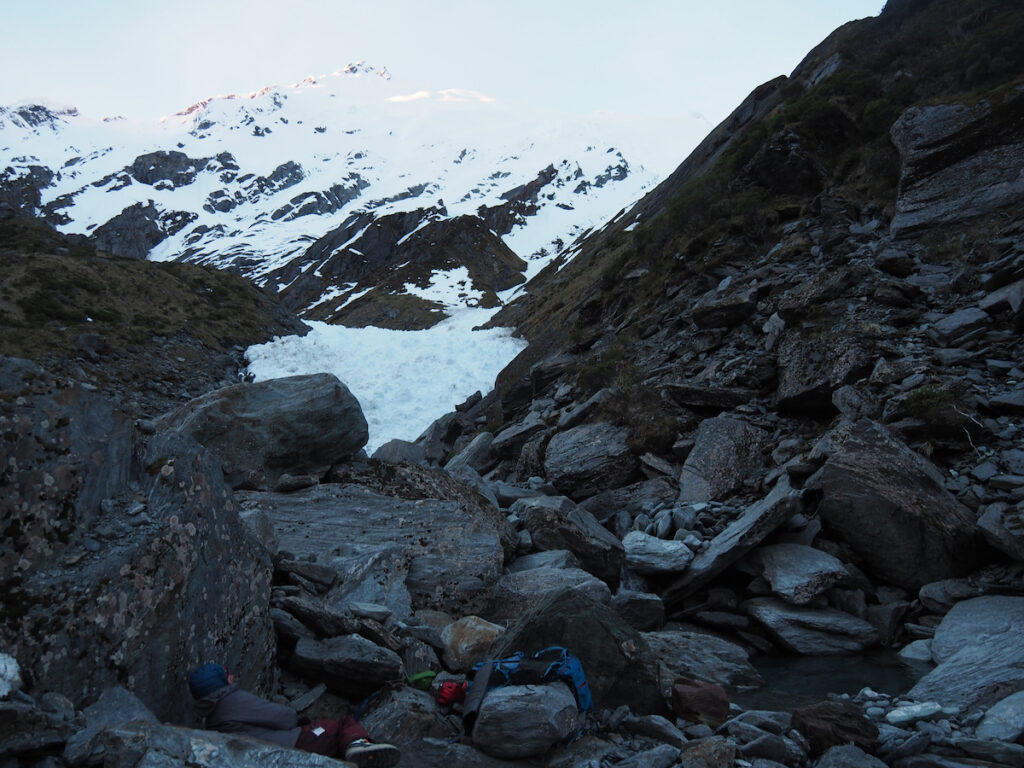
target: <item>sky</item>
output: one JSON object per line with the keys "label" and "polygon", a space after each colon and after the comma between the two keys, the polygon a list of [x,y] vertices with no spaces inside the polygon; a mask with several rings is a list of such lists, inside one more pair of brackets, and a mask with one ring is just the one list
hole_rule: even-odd
{"label": "sky", "polygon": [[121,116],[142,120],[155,119],[213,95],[253,92],[266,85],[289,85],[309,75],[325,75],[359,60],[384,68],[411,90],[459,88],[472,89],[513,106],[522,102],[574,114],[612,113],[649,118],[698,113],[716,125],[756,86],[780,74],[788,74],[809,50],[843,22],[878,14],[883,0],[635,0],[513,0],[358,0],[176,0],[175,4],[149,0],[0,0],[6,35],[0,50],[0,105],[39,100],[76,106],[87,117]]}

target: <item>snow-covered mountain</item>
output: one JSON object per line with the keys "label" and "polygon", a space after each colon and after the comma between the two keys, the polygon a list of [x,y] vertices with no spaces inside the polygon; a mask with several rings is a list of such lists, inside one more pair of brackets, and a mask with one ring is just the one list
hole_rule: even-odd
{"label": "snow-covered mountain", "polygon": [[[89,119],[73,109],[29,104],[0,109],[0,198],[47,218],[63,232],[87,235],[100,247],[116,254],[156,260],[182,260],[241,271],[256,282],[279,291],[286,304],[305,317],[349,324],[402,328],[427,327],[442,318],[453,291],[464,304],[493,306],[578,238],[642,196],[660,177],[644,165],[643,143],[612,121],[573,119],[514,110],[476,93],[461,91],[415,91],[367,65],[351,65],[331,75],[247,94],[211,98],[152,124]],[[697,115],[688,124],[672,126],[677,141],[689,131],[694,145],[707,128]]]}

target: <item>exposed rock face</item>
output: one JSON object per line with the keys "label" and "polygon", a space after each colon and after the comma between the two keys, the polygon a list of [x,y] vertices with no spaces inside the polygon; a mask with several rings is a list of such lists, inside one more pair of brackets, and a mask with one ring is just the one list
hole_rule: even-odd
{"label": "exposed rock face", "polygon": [[324,474],[334,463],[350,457],[364,445],[368,438],[367,425],[358,402],[345,385],[331,374],[314,374],[233,386],[212,392],[162,417],[160,426],[188,435],[218,455],[228,483],[234,487],[264,488],[273,486],[282,474]]}
{"label": "exposed rock face", "polygon": [[[269,683],[274,633],[267,613],[271,564],[238,518],[234,501],[215,458],[200,446],[177,434],[161,434],[144,444],[131,433],[130,425],[102,398],[79,389],[61,389],[31,364],[7,359],[0,374],[4,430],[23,439],[3,442],[3,465],[9,469],[4,509],[25,511],[17,522],[8,517],[6,555],[0,563],[4,620],[0,628],[4,647],[16,656],[37,690],[61,690],[77,704],[87,703],[113,684],[123,682],[160,717],[189,722],[192,702],[183,681],[194,666],[210,658],[229,659],[254,688]],[[17,503],[17,498],[38,499],[31,507]]]}
{"label": "exposed rock face", "polygon": [[1024,197],[1024,144],[1021,140],[1021,128],[1024,123],[1024,93],[1019,88],[997,106],[986,100],[972,106],[949,104],[910,108],[892,125],[891,136],[900,152],[903,163],[897,207],[891,226],[894,232],[901,233],[930,224],[960,221],[1019,203]]}
{"label": "exposed rock face", "polygon": [[883,427],[869,421],[862,421],[836,435],[838,448],[807,486],[822,492],[819,513],[826,527],[836,531],[856,552],[864,569],[887,582],[916,590],[926,583],[963,574],[980,563],[983,552],[974,522],[968,511],[950,495],[935,467],[892,437]]}

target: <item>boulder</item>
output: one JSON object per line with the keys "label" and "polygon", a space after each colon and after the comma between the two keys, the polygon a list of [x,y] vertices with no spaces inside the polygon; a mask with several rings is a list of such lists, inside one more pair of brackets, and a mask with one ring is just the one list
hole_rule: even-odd
{"label": "boulder", "polygon": [[664,540],[640,531],[631,531],[623,541],[626,564],[637,573],[650,576],[670,574],[682,572],[694,558],[693,552],[684,542],[675,540]]}
{"label": "boulder", "polygon": [[703,723],[717,728],[728,719],[730,711],[728,695],[722,686],[709,682],[677,677],[671,684],[671,705],[674,713],[685,720]]}
{"label": "boulder", "polygon": [[667,707],[659,689],[657,659],[641,635],[625,623],[610,607],[594,601],[578,591],[569,591],[545,597],[514,623],[490,650],[490,658],[500,658],[518,651],[530,654],[553,645],[566,647],[580,659],[593,697],[596,711],[627,705],[637,714],[667,714]]}
{"label": "boulder", "polygon": [[537,412],[531,412],[524,420],[507,427],[496,435],[493,439],[490,447],[499,458],[506,459],[513,459],[517,457],[525,444],[533,437],[546,429],[546,425],[542,417]]}
{"label": "boulder", "polygon": [[544,468],[547,479],[560,492],[576,500],[581,500],[606,490],[626,485],[637,473],[638,461],[628,445],[628,430],[608,423],[596,423],[578,426],[555,434],[548,443],[544,460]]}
{"label": "boulder", "polygon": [[753,688],[763,685],[763,679],[750,662],[747,653],[741,646],[706,632],[691,630],[666,629],[661,631],[642,633],[643,637],[659,659],[661,666],[661,681],[663,696],[670,699],[674,681],[680,677],[691,678],[720,685],[733,690],[741,690]]}
{"label": "boulder", "polygon": [[297,675],[313,681],[325,683],[331,691],[352,698],[360,699],[391,682],[405,679],[403,664],[398,654],[358,635],[344,635],[323,640],[299,639],[289,663],[290,670]]}
{"label": "boulder", "polygon": [[490,691],[483,700],[473,727],[472,736],[474,746],[486,754],[502,759],[512,759],[532,757],[545,753],[555,744],[567,739],[579,730],[582,720],[572,691],[564,683],[556,682],[548,685],[504,686]]}
{"label": "boulder", "polygon": [[565,497],[535,497],[516,501],[510,509],[510,513],[520,518],[524,526],[530,533],[535,547],[542,550],[570,550],[579,560],[582,567],[604,581],[613,589],[618,585],[620,569],[624,560],[624,550],[621,542],[596,521],[593,516]]}
{"label": "boulder", "polygon": [[752,552],[748,559],[769,583],[774,593],[791,603],[799,605],[807,604],[818,595],[849,576],[841,561],[825,552],[798,543],[781,543],[762,547]]}
{"label": "boulder", "polygon": [[744,608],[750,616],[760,622],[781,645],[790,651],[804,655],[827,655],[859,652],[878,643],[879,639],[877,630],[868,622],[834,608],[813,608],[792,605],[776,598],[754,598],[744,603]]}
{"label": "boulder", "polygon": [[901,156],[902,166],[896,210],[890,226],[894,233],[904,233],[924,226],[962,221],[1009,206],[1018,206],[1024,197],[1024,176],[1019,172],[1024,164],[1024,144],[1016,127],[1024,98],[1018,88],[996,104],[986,99],[972,104],[943,104],[911,107],[905,111],[890,129],[890,135]]}
{"label": "boulder", "polygon": [[444,627],[441,633],[441,640],[443,644],[443,658],[446,665],[451,671],[462,672],[468,671],[476,663],[488,658],[488,650],[504,631],[502,626],[485,620],[477,616],[466,616]]}
{"label": "boulder", "polygon": [[865,752],[860,748],[852,744],[833,746],[827,749],[816,764],[816,768],[886,768],[886,763],[875,757]]}
{"label": "boulder", "polygon": [[674,607],[686,597],[706,585],[716,576],[745,555],[773,531],[793,517],[799,507],[799,494],[791,488],[787,477],[782,477],[767,497],[751,505],[711,541],[710,546],[695,557],[686,571],[663,592],[662,596],[667,606]]}
{"label": "boulder", "polygon": [[958,347],[983,335],[991,324],[991,319],[987,313],[980,309],[972,307],[958,310],[943,317],[934,323],[927,331],[927,335],[935,344],[950,347]]}
{"label": "boulder", "polygon": [[400,763],[404,765],[411,761],[410,751],[419,751],[422,739],[442,739],[449,740],[458,738],[460,729],[451,719],[445,718],[430,692],[418,690],[409,686],[394,688],[386,688],[370,700],[366,709],[360,718],[360,722],[374,738],[394,744],[407,754]]}
{"label": "boulder", "polygon": [[701,422],[696,435],[696,441],[683,466],[680,476],[680,487],[679,500],[684,501],[707,501],[725,498],[740,487],[749,474],[763,464],[762,450],[767,443],[768,434],[740,419],[729,416],[719,416]]}
{"label": "boulder", "polygon": [[519,557],[508,565],[508,572],[513,573],[538,568],[579,568],[579,561],[574,554],[566,550],[544,550]]}
{"label": "boulder", "polygon": [[18,765],[18,756],[23,756],[27,761],[31,756],[48,753],[59,753],[69,738],[73,738],[77,728],[69,714],[64,712],[44,709],[36,704],[31,697],[20,697],[0,702],[0,759],[9,764]]}
{"label": "boulder", "polygon": [[329,483],[289,494],[242,492],[238,493],[243,519],[262,515],[270,520],[281,549],[335,571],[339,582],[323,596],[327,604],[340,610],[353,601],[386,605],[398,619],[407,619],[416,608],[431,608],[458,613],[479,613],[486,608],[493,585],[501,576],[506,544],[511,548],[514,536],[503,514],[459,487],[441,471],[407,465],[387,465],[396,468],[388,483],[379,483],[380,491],[362,486]]}
{"label": "boulder", "polygon": [[491,621],[499,622],[517,618],[539,599],[547,595],[568,590],[579,590],[598,602],[606,604],[611,600],[611,594],[607,584],[588,572],[578,568],[554,567],[539,567],[510,573],[500,579],[494,588],[490,609],[486,615]]}
{"label": "boulder", "polygon": [[157,423],[159,429],[172,430],[190,437],[216,454],[220,460],[226,480],[231,487],[270,488],[283,473],[295,475],[309,474],[322,475],[335,463],[350,458],[366,444],[368,437],[367,424],[358,402],[345,385],[332,375],[320,373],[236,385],[208,393],[161,417]]}
{"label": "boulder", "polygon": [[1024,689],[1024,645],[1019,641],[1024,628],[1024,597],[1000,596],[983,596],[957,603],[946,615],[936,629],[932,644],[932,656],[938,666],[915,685],[908,694],[909,698],[919,701],[934,701],[946,706],[955,706],[968,711],[987,706],[1001,700],[1011,693]]}
{"label": "boulder", "polygon": [[276,639],[268,611],[271,572],[270,559],[239,521],[236,504],[213,454],[179,434],[156,434],[143,446],[131,432],[131,423],[101,396],[76,388],[58,387],[34,365],[6,360],[0,366],[0,420],[6,432],[20,437],[0,444],[2,467],[15,468],[0,487],[0,506],[5,510],[5,538],[0,555],[0,646],[19,662],[28,693],[58,689],[80,708],[112,686],[123,683],[160,718],[190,723],[193,703],[183,682],[193,667],[204,660],[222,659],[258,693],[270,683]]}
{"label": "boulder", "polygon": [[840,538],[857,554],[856,564],[874,578],[915,591],[924,584],[968,573],[985,560],[985,549],[970,512],[946,490],[940,470],[907,447],[882,426],[864,419],[848,428],[840,428],[831,437],[836,449],[821,469],[807,481],[806,487],[821,494],[817,513],[827,529]]}

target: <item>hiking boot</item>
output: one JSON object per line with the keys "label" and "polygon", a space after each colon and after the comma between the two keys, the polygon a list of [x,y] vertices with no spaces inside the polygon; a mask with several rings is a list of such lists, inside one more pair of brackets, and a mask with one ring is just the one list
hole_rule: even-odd
{"label": "hiking boot", "polygon": [[361,739],[351,743],[346,747],[344,757],[346,761],[353,763],[361,768],[390,768],[398,763],[400,756],[400,751],[393,745],[382,743],[374,743]]}

